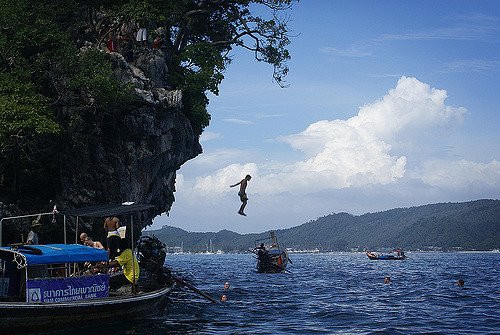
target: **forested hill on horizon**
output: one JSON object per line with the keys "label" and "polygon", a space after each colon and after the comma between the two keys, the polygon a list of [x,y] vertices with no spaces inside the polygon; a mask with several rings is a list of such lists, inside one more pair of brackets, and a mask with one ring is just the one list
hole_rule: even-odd
{"label": "forested hill on horizon", "polygon": [[[460,203],[439,203],[407,208],[400,208],[357,216],[346,213],[339,213],[327,215],[295,227],[275,231],[281,246],[298,250],[315,249],[322,251],[350,251],[354,249],[361,250],[381,250],[398,247],[408,250],[490,250],[500,248],[500,200],[485,199]],[[221,250],[225,252],[241,252],[254,248],[256,240],[269,237],[269,232],[254,234],[240,234],[226,230],[216,232],[190,232],[175,227],[165,226],[160,229],[148,233],[156,236],[170,247],[183,245],[184,251],[197,252],[207,251],[210,241],[214,250]]]}

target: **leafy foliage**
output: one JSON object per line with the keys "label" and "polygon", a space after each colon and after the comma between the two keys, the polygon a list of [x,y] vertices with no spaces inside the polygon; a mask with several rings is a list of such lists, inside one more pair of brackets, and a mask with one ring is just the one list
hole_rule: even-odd
{"label": "leafy foliage", "polygon": [[77,55],[79,65],[70,82],[70,87],[74,89],[80,89],[91,98],[92,103],[101,106],[111,107],[125,105],[131,101],[131,88],[119,83],[113,76],[113,71],[110,63],[105,53],[94,48],[90,48],[83,51]]}
{"label": "leafy foliage", "polygon": [[59,125],[53,118],[49,105],[49,99],[45,96],[35,92],[32,82],[22,81],[12,75],[4,73],[0,73],[0,143],[6,143],[11,135],[22,136],[31,131],[38,134],[56,133],[59,129]]}
{"label": "leafy foliage", "polygon": [[66,78],[71,84],[67,89],[77,88],[94,99],[103,106],[111,106],[127,95],[112,76],[111,65],[96,48],[79,54],[75,42],[65,30],[66,21],[74,7],[70,3],[65,5],[60,2],[33,2],[22,0],[14,2],[1,0],[0,4],[2,8],[0,16],[0,65],[2,72],[0,79],[0,86],[3,126],[0,130],[0,150],[7,145],[6,141],[11,134],[19,135],[24,131],[32,131],[39,134],[56,133],[60,130],[55,115],[53,103],[61,97],[54,87]]}
{"label": "leafy foliage", "polygon": [[[257,60],[269,63],[274,66],[274,78],[282,85],[288,70],[286,63],[290,56],[286,48],[290,41],[287,36],[286,19],[279,19],[277,13],[289,8],[293,0],[168,0],[123,0],[110,2],[100,0],[78,1],[71,0],[39,1],[12,1],[0,0],[0,68],[10,79],[2,78],[2,85],[27,84],[32,110],[28,118],[36,118],[40,115],[41,120],[25,120],[24,126],[38,124],[38,132],[47,118],[51,103],[59,100],[61,87],[78,92],[83,100],[100,108],[112,108],[127,102],[125,98],[130,96],[129,87],[122,87],[113,78],[110,63],[105,54],[97,51],[111,31],[119,34],[122,24],[129,23],[148,28],[151,36],[161,36],[165,39],[163,47],[168,61],[170,84],[174,89],[183,89],[185,110],[198,134],[209,124],[207,90],[218,95],[218,87],[224,77],[224,70],[231,60],[229,53],[233,47],[238,46],[253,51]],[[249,7],[254,4],[267,7],[273,14],[271,20],[252,15]],[[11,101],[9,109],[12,113],[15,104],[26,105],[27,101],[15,97],[3,89],[4,99]],[[54,133],[58,129],[50,124],[45,131]],[[92,49],[78,50],[88,42]],[[40,106],[40,112],[35,112],[36,106]]]}
{"label": "leafy foliage", "polygon": [[[61,181],[60,162],[68,158],[62,150],[74,130],[93,131],[92,123],[113,117],[133,105],[131,86],[122,84],[114,77],[117,64],[105,50],[107,38],[115,36],[118,42],[135,40],[135,31],[126,35],[121,33],[124,25],[147,28],[150,40],[160,36],[163,40],[162,49],[168,72],[166,80],[160,82],[169,89],[183,91],[182,111],[189,120],[196,134],[201,134],[210,121],[207,92],[218,94],[218,88],[224,77],[224,72],[231,59],[229,53],[233,47],[242,47],[254,52],[256,60],[272,64],[276,81],[281,84],[288,69],[285,63],[290,57],[286,47],[290,42],[287,37],[286,20],[279,20],[276,14],[288,8],[294,0],[118,0],[114,1],[94,0],[42,0],[36,1],[20,0],[14,1],[0,0],[0,158],[0,201],[33,197],[34,193],[44,193],[49,200]],[[250,8],[255,6],[267,8],[272,14],[272,20],[251,14]],[[147,52],[144,47],[136,45],[135,55]],[[39,181],[36,191],[30,185],[33,180]]]}
{"label": "leafy foliage", "polygon": [[[287,20],[278,18],[277,13],[289,8],[293,0],[212,0],[198,1],[184,0],[180,1],[136,0],[124,3],[118,21],[133,20],[142,26],[147,27],[156,35],[166,34],[164,48],[169,57],[169,74],[172,87],[184,90],[185,111],[197,134],[208,125],[210,118],[206,110],[209,101],[201,96],[207,91],[218,94],[218,87],[224,78],[224,70],[231,60],[229,53],[233,47],[243,47],[253,52],[257,60],[271,64],[274,69],[273,76],[277,83],[284,87],[284,79],[288,72],[287,62],[291,56],[286,48],[290,41],[287,35]],[[251,4],[264,5],[273,12],[271,20],[252,15],[249,8]],[[120,12],[115,9],[115,14]]]}

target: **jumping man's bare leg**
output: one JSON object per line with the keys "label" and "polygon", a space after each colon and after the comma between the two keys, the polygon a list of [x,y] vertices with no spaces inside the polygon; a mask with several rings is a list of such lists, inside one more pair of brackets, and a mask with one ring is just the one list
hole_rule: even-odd
{"label": "jumping man's bare leg", "polygon": [[247,203],[248,202],[244,201],[241,206],[238,212],[241,215],[246,216],[245,212],[244,214],[244,209]]}

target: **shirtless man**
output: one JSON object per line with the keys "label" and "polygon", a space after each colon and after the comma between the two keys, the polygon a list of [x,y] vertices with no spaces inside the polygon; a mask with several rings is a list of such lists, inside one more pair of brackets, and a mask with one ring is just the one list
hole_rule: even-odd
{"label": "shirtless man", "polygon": [[120,227],[119,220],[117,217],[107,217],[104,222],[104,228],[107,233],[107,248],[109,255],[109,259],[114,259],[118,255],[117,251],[119,247],[119,243],[121,238],[118,232],[118,228]]}
{"label": "shirtless man", "polygon": [[88,246],[99,249],[104,249],[104,248],[101,242],[97,241],[93,241],[90,237],[86,236],[84,244],[87,246]]}
{"label": "shirtless man", "polygon": [[88,236],[87,233],[81,233],[80,235],[80,239],[83,244],[85,244],[85,242]]}
{"label": "shirtless man", "polygon": [[233,185],[230,185],[230,187],[234,187],[238,185],[240,185],[240,189],[238,193],[242,202],[242,204],[238,212],[238,214],[245,216],[244,210],[247,204],[248,198],[246,194],[246,189],[248,181],[250,181],[251,177],[250,175],[246,175],[246,177],[240,181],[240,182]]}

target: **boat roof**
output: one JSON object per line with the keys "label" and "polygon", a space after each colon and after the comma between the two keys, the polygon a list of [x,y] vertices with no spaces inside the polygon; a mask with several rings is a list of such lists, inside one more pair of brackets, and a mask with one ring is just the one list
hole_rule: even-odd
{"label": "boat roof", "polygon": [[49,244],[45,245],[13,246],[0,247],[0,255],[7,253],[17,253],[23,256],[28,266],[33,265],[53,264],[58,263],[92,262],[107,261],[108,259],[108,254],[106,250],[94,248],[78,244]]}
{"label": "boat roof", "polygon": [[72,216],[89,217],[104,217],[121,215],[130,213],[143,211],[151,209],[156,207],[154,205],[146,204],[141,204],[129,202],[119,204],[115,203],[104,205],[100,205],[80,208],[64,211],[59,212],[60,215]]}

